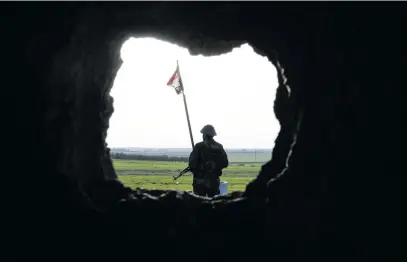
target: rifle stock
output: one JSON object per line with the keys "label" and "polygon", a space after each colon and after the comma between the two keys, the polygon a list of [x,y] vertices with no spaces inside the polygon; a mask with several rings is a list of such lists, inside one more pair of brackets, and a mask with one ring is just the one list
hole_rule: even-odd
{"label": "rifle stock", "polygon": [[186,173],[190,171],[190,167],[189,166],[187,167],[183,170],[180,172],[178,176],[173,176],[173,180],[175,181],[176,180],[180,177],[184,175]]}

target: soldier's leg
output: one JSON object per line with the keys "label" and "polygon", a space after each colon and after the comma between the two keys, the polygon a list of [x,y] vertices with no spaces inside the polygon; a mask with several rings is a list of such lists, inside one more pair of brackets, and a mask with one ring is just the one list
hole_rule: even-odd
{"label": "soldier's leg", "polygon": [[206,196],[206,191],[204,187],[204,186],[197,184],[199,185],[194,185],[193,188],[193,193],[197,195],[204,196]]}
{"label": "soldier's leg", "polygon": [[199,179],[194,179],[193,182],[193,193],[197,195],[204,196],[206,196],[206,191],[204,186],[203,183],[200,183]]}
{"label": "soldier's leg", "polygon": [[220,184],[220,180],[221,179],[217,178],[213,180],[212,180],[209,187],[206,189],[206,193],[207,193],[209,197],[213,197],[220,194],[220,188],[219,190]]}
{"label": "soldier's leg", "polygon": [[217,188],[207,188],[207,192],[206,192],[209,198],[210,197],[214,197],[216,195],[220,194],[219,188],[215,189]]}

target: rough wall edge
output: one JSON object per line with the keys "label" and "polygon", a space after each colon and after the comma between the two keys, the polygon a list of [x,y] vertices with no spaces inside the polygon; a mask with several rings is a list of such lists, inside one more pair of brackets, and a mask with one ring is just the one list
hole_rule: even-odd
{"label": "rough wall edge", "polygon": [[[111,42],[117,43],[110,46],[113,48],[121,50],[122,45],[130,38],[139,38],[146,37],[155,38],[159,40],[169,42],[189,50],[192,55],[202,55],[207,56],[223,54],[230,52],[235,48],[240,46],[245,43],[249,44],[257,54],[267,58],[274,66],[277,72],[279,85],[278,88],[284,88],[288,99],[290,99],[292,92],[287,80],[287,77],[284,72],[284,69],[278,59],[278,55],[276,51],[268,54],[247,41],[221,41],[221,48],[217,45],[218,41],[202,37],[201,45],[196,45],[192,47],[187,43],[197,43],[194,41],[188,41],[187,34],[174,35],[170,33],[161,33],[153,30],[152,33],[139,32],[135,33],[122,33]],[[259,172],[260,175],[266,173],[267,180],[255,178],[254,180],[258,180],[260,183],[259,187],[266,188],[269,182],[285,173],[288,167],[289,159],[296,141],[296,136],[299,130],[301,119],[291,119],[291,121],[297,121],[297,126],[295,130],[290,129],[291,136],[289,144],[284,146],[289,148],[288,151],[279,149],[273,150],[274,154],[280,154],[283,152],[284,156],[281,156],[284,162],[284,166],[277,171],[278,173],[275,170],[272,175],[269,172],[268,165],[273,165],[273,157]],[[284,123],[279,120],[281,129],[275,141],[277,141],[281,135]],[[110,97],[110,92],[113,85],[113,81],[110,86],[104,90]],[[111,162],[110,155],[105,155],[109,158],[105,162],[107,166]],[[120,52],[111,50],[111,54],[120,55]],[[110,149],[105,142],[105,152],[109,152]],[[112,179],[117,179],[116,173]],[[290,111],[295,110],[294,108],[290,108]],[[116,75],[120,68],[117,68]],[[277,166],[282,166],[280,162]],[[110,170],[114,170],[113,166]]]}
{"label": "rough wall edge", "polygon": [[279,86],[278,86],[274,104],[274,113],[280,124],[280,130],[275,141],[275,145],[272,152],[272,159],[262,166],[257,177],[247,185],[244,195],[245,197],[268,198],[271,185],[272,183],[285,174],[288,169],[291,156],[296,143],[302,120],[303,113],[296,100],[296,91],[291,89],[284,68],[278,58],[278,53],[275,51],[267,56],[276,68]]}

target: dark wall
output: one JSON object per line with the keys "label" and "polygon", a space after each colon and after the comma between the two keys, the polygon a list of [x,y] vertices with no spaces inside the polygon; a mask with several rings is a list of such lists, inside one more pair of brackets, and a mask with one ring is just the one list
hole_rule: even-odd
{"label": "dark wall", "polygon": [[[170,243],[166,248],[172,247],[179,240],[192,235],[209,250],[232,247],[237,250],[296,254],[340,252],[348,254],[395,254],[401,251],[401,184],[400,132],[401,114],[400,91],[405,82],[401,68],[405,60],[404,19],[405,3],[282,3],[146,3],[131,2],[121,3],[2,3],[1,15],[3,62],[2,71],[6,146],[31,148],[35,155],[24,163],[6,158],[7,167],[21,167],[22,172],[11,172],[4,181],[13,216],[12,221],[23,225],[9,235],[14,241],[29,233],[24,243],[33,252],[42,252],[41,246],[51,245],[55,253],[71,245],[70,250],[102,253],[115,252],[138,245],[140,252],[151,246],[157,234]],[[115,178],[105,141],[109,117],[114,112],[109,92],[121,61],[119,55],[120,47],[129,36],[154,36],[188,47],[193,54],[213,55],[223,53],[246,41],[277,66],[280,83],[276,98],[269,98],[282,127],[277,139],[272,161],[263,167],[257,180],[248,186],[245,197],[233,200],[208,201],[185,193],[132,191],[123,187]],[[168,224],[159,224],[155,218],[168,216]],[[266,250],[257,250],[260,243],[271,247]],[[251,241],[236,243],[239,236]],[[47,240],[38,241],[39,235],[46,236]],[[49,239],[61,239],[60,245]],[[288,155],[290,164],[285,170]],[[94,216],[90,210],[98,208]],[[266,183],[280,174],[279,178]]]}

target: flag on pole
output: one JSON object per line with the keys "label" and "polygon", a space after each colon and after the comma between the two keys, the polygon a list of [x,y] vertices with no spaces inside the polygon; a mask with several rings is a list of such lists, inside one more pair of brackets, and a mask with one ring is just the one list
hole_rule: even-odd
{"label": "flag on pole", "polygon": [[185,93],[184,92],[184,88],[179,68],[179,62],[177,59],[177,66],[175,71],[167,83],[167,86],[173,86],[175,90],[178,95],[182,93],[183,97],[185,111],[188,125],[191,142],[192,148],[194,148],[194,143],[191,126],[186,99]]}
{"label": "flag on pole", "polygon": [[181,77],[179,71],[179,67],[177,64],[177,67],[175,71],[169,80],[167,84],[167,86],[173,86],[177,94],[181,94],[181,91],[182,93],[184,89],[182,83]]}

